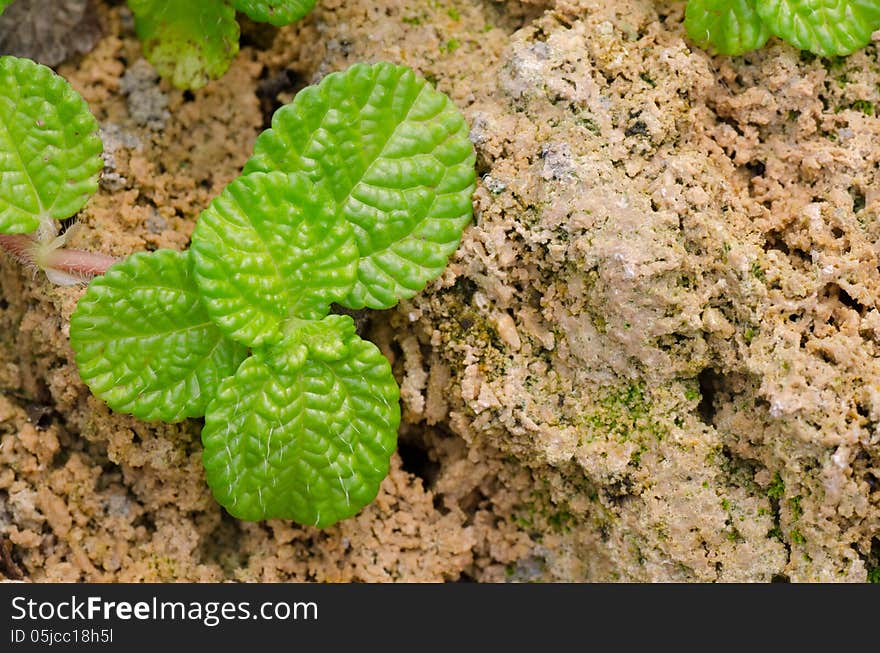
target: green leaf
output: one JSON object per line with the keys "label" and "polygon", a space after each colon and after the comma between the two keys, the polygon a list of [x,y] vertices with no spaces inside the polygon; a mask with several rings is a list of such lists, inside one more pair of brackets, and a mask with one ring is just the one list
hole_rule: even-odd
{"label": "green leaf", "polygon": [[268,22],[277,26],[289,24],[298,20],[310,12],[316,4],[316,0],[232,0],[232,4],[240,11],[246,14],[253,20],[261,22]]}
{"label": "green leaf", "polygon": [[757,11],[772,33],[802,50],[808,50],[820,56],[846,56],[868,44],[874,31],[880,29],[880,3],[876,0],[762,0],[756,3]]}
{"label": "green leaf", "polygon": [[183,89],[197,89],[225,73],[239,49],[239,26],[235,18],[235,9],[224,0],[183,0],[179,1],[159,0],[129,0],[128,4],[134,14],[136,31],[143,44],[145,55],[163,77],[169,78],[176,87]]}
{"label": "green leaf", "polygon": [[218,502],[237,518],[251,521],[278,518],[324,527],[354,514],[375,498],[380,484],[388,472],[390,458],[395,448],[400,415],[399,391],[389,365],[376,346],[353,335],[349,344],[347,357],[337,361],[308,360],[292,375],[279,374],[257,357],[246,359],[234,377],[223,382],[216,400],[209,405],[202,437],[207,480]]}
{"label": "green leaf", "polygon": [[116,411],[131,413],[141,419],[172,422],[203,415],[208,402],[215,396],[221,380],[233,374],[246,355],[246,350],[226,339],[210,320],[200,301],[193,277],[189,254],[160,249],[152,253],[138,253],[111,267],[105,275],[92,281],[85,295],[81,298],[71,319],[70,336],[81,376],[95,394]]}
{"label": "green leaf", "polygon": [[14,0],[0,0],[0,14],[1,16],[6,7],[10,5]]}
{"label": "green leaf", "polygon": [[291,103],[275,113],[271,127],[257,139],[254,156],[245,167],[245,174],[262,171],[304,172],[333,193],[339,215],[352,224],[361,258],[356,286],[342,303],[351,308],[387,308],[423,289],[427,282],[440,274],[460,241],[462,230],[472,216],[472,196],[475,186],[475,155],[465,120],[453,103],[406,67],[381,63],[373,65],[357,64],[342,72],[330,74],[318,85],[302,90]]}
{"label": "green leaf", "polygon": [[97,189],[99,176],[103,168],[102,144],[98,134],[99,126],[82,97],[62,78],[46,67],[29,60],[6,56],[0,58],[0,233],[25,233],[35,231],[42,221],[68,218],[80,210]]}
{"label": "green leaf", "polygon": [[334,361],[348,356],[348,344],[356,333],[354,321],[349,315],[329,315],[320,321],[291,320],[285,326],[285,332],[278,344],[257,350],[258,355],[275,371],[282,374],[290,374],[301,368],[309,357],[318,360]]}
{"label": "green leaf", "polygon": [[762,21],[756,10],[756,0],[689,0],[686,10],[685,25],[689,36],[698,46],[723,55],[738,55],[763,46],[770,37],[770,31]]}
{"label": "green leaf", "polygon": [[281,340],[285,322],[292,319],[320,319],[328,313],[330,304],[345,297],[355,282],[358,252],[350,226],[335,216],[332,198],[305,176],[276,172],[241,177],[230,184],[201,215],[192,238],[196,278],[208,312],[224,333],[247,346],[259,346]]}

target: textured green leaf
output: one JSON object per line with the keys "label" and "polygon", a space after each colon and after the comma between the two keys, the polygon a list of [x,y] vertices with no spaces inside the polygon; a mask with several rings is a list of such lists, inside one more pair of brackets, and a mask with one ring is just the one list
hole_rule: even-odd
{"label": "textured green leaf", "polygon": [[13,2],[15,0],[0,0],[0,14],[2,14],[5,8]]}
{"label": "textured green leaf", "polygon": [[278,518],[324,527],[352,515],[373,500],[389,468],[389,460],[395,448],[400,415],[397,386],[388,362],[374,345],[354,336],[349,344],[349,357],[336,361],[307,360],[293,375],[278,374],[256,356],[245,360],[234,377],[223,382],[216,400],[209,405],[202,437],[207,480],[218,502],[237,518],[251,520]]}
{"label": "textured green leaf", "polygon": [[689,0],[686,10],[685,25],[689,36],[698,46],[725,55],[738,55],[763,46],[770,37],[770,31],[762,21],[755,8],[755,0]]}
{"label": "textured green leaf", "polygon": [[81,96],[62,78],[46,67],[25,59],[0,56],[0,233],[27,233],[37,229],[41,221],[68,218],[81,209],[96,190],[103,166],[101,141],[97,134],[99,127]]}
{"label": "textured green leaf", "polygon": [[772,33],[799,48],[821,56],[845,56],[869,44],[872,33],[880,28],[880,2],[876,0],[760,0],[756,5],[757,11]]}
{"label": "textured green leaf", "polygon": [[138,253],[111,267],[105,275],[92,281],[85,295],[81,298],[71,319],[70,336],[81,376],[95,394],[116,411],[131,413],[144,420],[162,420],[170,422],[203,415],[208,402],[215,396],[221,380],[233,374],[246,355],[246,350],[225,338],[210,320],[200,301],[193,277],[189,254],[168,250],[150,253]]}
{"label": "textured green leaf", "polygon": [[302,90],[291,103],[275,113],[271,127],[257,139],[254,156],[246,165],[245,174],[262,171],[304,172],[332,192],[340,215],[352,224],[361,258],[357,283],[343,304],[352,308],[388,308],[413,295],[442,272],[472,214],[472,196],[475,186],[475,154],[464,118],[451,101],[408,68],[385,63],[372,65],[356,64],[345,71],[329,75],[318,85]]}
{"label": "textured green leaf", "polygon": [[197,89],[225,73],[239,49],[239,26],[236,20],[234,8],[224,0],[173,1],[165,0],[129,0],[129,5],[135,17],[136,31],[143,44],[145,55],[163,77],[169,78],[176,87],[184,89]]}
{"label": "textured green leaf", "polygon": [[255,21],[266,22],[279,26],[289,24],[298,20],[310,12],[316,4],[316,0],[232,0],[232,4],[240,11],[246,14]]}
{"label": "textured green leaf", "polygon": [[338,360],[348,356],[350,342],[356,331],[353,319],[346,315],[330,315],[319,321],[291,320],[285,324],[283,337],[277,344],[256,350],[263,360],[278,373],[290,374],[301,368],[308,358],[329,361]]}
{"label": "textured green leaf", "polygon": [[192,238],[192,251],[196,276],[208,312],[226,334],[243,344],[254,346],[277,342],[282,336],[285,322],[291,319],[320,319],[328,313],[330,304],[345,297],[355,282],[358,252],[350,226],[335,216],[333,199],[305,176],[275,172],[241,177],[228,186],[201,215]]}

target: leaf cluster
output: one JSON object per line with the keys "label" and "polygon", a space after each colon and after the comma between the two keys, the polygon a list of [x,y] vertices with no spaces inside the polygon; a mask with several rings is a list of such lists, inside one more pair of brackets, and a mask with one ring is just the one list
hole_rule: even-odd
{"label": "leaf cluster", "polygon": [[237,517],[250,520],[284,518],[323,527],[353,514],[374,498],[396,446],[399,390],[389,364],[376,346],[358,337],[351,317],[329,313],[333,302],[349,308],[388,308],[417,292],[442,271],[472,213],[475,155],[464,119],[451,101],[406,67],[383,63],[356,65],[300,92],[291,104],[277,111],[271,127],[256,140],[254,153],[244,170],[199,217],[189,250],[138,253],[117,264],[91,283],[71,319],[71,340],[82,379],[112,408],[144,419],[171,421],[206,416],[202,436],[207,480],[219,502]]}
{"label": "leaf cluster", "polygon": [[874,31],[880,29],[880,3],[876,0],[689,0],[686,10],[685,24],[689,37],[699,46],[723,55],[738,55],[762,47],[771,36],[776,36],[800,49],[825,57],[848,55],[868,44]]}

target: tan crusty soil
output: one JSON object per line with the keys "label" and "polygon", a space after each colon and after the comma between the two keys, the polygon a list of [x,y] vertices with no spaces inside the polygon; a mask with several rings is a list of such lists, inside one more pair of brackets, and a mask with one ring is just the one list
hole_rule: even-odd
{"label": "tan crusty soil", "polygon": [[480,580],[864,581],[880,567],[880,270],[880,68],[877,44],[845,60],[816,60],[776,41],[759,53],[733,59],[709,57],[682,38],[683,3],[636,0],[495,1],[491,0],[320,0],[316,11],[300,24],[279,30],[245,24],[242,51],[226,77],[191,95],[159,83],[142,59],[124,10],[104,7],[105,36],[92,53],[59,68],[85,96],[104,129],[108,163],[100,192],[82,213],[74,245],[122,256],[144,249],[185,247],[199,212],[237,174],[271,111],[306,84],[357,61],[386,59],[411,65],[453,97],[471,121],[480,175],[475,219],[445,274],[425,292],[394,310],[371,316],[365,331],[390,356],[402,388],[404,415],[400,451],[376,502],[354,518],[322,531],[285,522],[240,523],[216,506],[203,481],[197,420],[174,426],[149,424],[111,412],[79,382],[67,340],[68,319],[82,288],[62,289],[3,258],[0,270],[0,571],[37,580]]}

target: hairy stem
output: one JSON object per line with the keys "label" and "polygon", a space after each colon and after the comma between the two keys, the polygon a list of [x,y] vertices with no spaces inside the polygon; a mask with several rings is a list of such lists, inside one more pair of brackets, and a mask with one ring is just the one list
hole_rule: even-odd
{"label": "hairy stem", "polygon": [[48,249],[30,234],[0,234],[0,247],[23,264],[36,266],[47,271],[54,270],[75,279],[86,280],[105,273],[108,268],[119,259],[103,254],[71,249],[59,248]]}
{"label": "hairy stem", "polygon": [[110,266],[120,260],[107,255],[81,250],[63,248],[54,250],[47,255],[48,267],[57,270],[89,278],[104,274]]}
{"label": "hairy stem", "polygon": [[15,259],[24,264],[34,264],[32,250],[35,244],[35,240],[31,236],[15,234],[0,234],[0,246]]}

